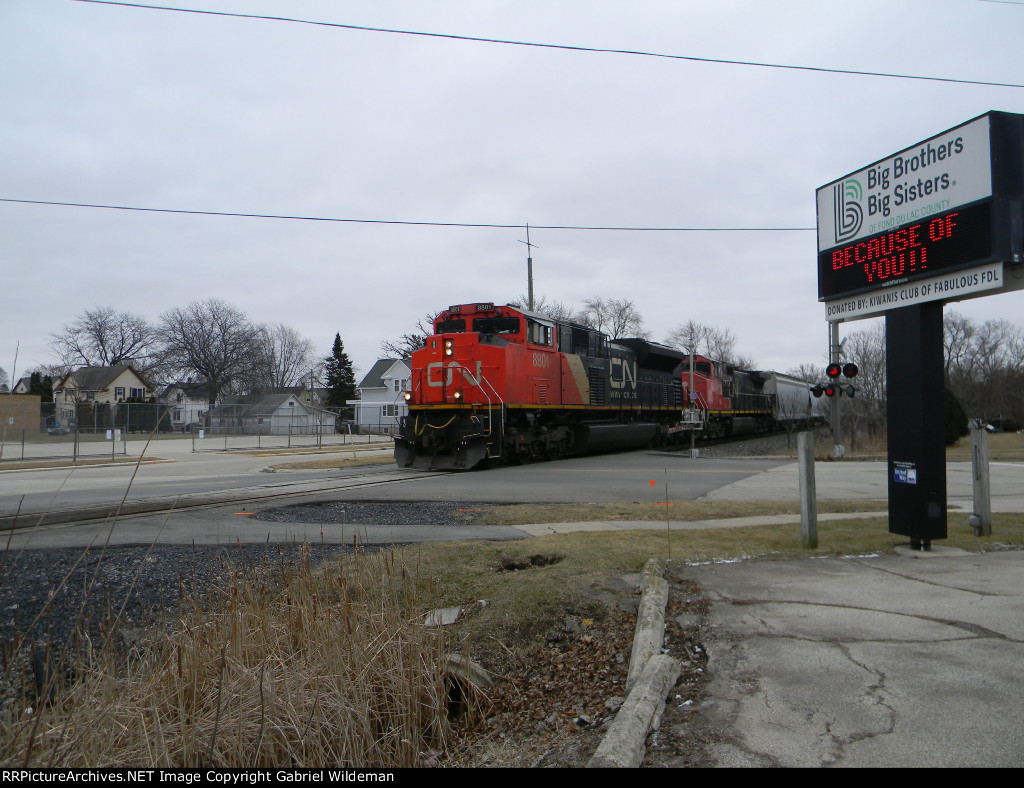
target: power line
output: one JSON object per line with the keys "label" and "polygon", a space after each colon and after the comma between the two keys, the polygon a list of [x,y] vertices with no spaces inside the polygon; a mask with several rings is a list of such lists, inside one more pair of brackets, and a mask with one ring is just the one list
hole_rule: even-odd
{"label": "power line", "polygon": [[703,63],[851,75],[995,87],[1024,88],[1024,84],[868,71],[700,57],[638,50],[594,47],[525,41],[377,27],[363,26],[278,16],[247,14],[103,0],[73,0],[74,2],[200,15],[292,23],[365,32],[424,37],[460,41],[600,54],[626,55]]}
{"label": "power line", "polygon": [[[521,229],[527,226],[521,223],[495,223],[439,222],[389,219],[367,219],[273,214],[162,208],[56,201],[34,200],[0,197],[0,202],[30,205],[84,208],[135,212],[274,220],[383,225],[493,229]],[[666,232],[798,232],[815,231],[815,227],[699,227],[695,226],[665,227],[576,225],[542,225],[530,224],[531,229],[585,231]]]}

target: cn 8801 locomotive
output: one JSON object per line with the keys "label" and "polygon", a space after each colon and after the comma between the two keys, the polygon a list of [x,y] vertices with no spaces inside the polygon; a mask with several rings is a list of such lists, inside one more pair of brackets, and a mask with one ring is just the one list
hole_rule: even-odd
{"label": "cn 8801 locomotive", "polygon": [[430,469],[468,469],[494,460],[523,462],[585,452],[638,447],[654,443],[678,430],[683,404],[681,365],[685,355],[671,348],[638,339],[609,340],[603,333],[575,323],[559,321],[513,307],[478,303],[452,306],[434,319],[434,336],[427,337],[425,346],[413,353],[410,391],[404,392],[409,412],[402,420],[394,443],[397,465]]}

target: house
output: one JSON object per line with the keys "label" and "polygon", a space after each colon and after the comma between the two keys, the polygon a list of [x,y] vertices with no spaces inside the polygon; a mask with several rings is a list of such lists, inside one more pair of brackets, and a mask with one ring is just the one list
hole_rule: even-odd
{"label": "house", "polygon": [[279,389],[254,394],[229,396],[210,409],[208,419],[204,420],[204,426],[215,433],[281,435],[309,434],[318,428],[316,419],[310,409],[302,402],[301,395],[304,387],[298,386],[293,388]]}
{"label": "house", "polygon": [[12,389],[12,393],[17,395],[20,394],[29,394],[31,380],[27,377],[20,377]]}
{"label": "house", "polygon": [[[81,367],[64,375],[54,386],[55,417],[58,422],[70,426],[80,417],[83,427],[102,428],[99,419],[109,420],[109,416],[100,416],[101,412],[112,413],[117,410],[120,403],[143,403],[153,397],[153,388],[129,363],[110,366],[95,366]],[[131,430],[135,425],[128,425]]]}
{"label": "house", "polygon": [[303,389],[300,397],[302,402],[310,411],[313,418],[312,424],[316,431],[323,433],[333,433],[337,431],[336,425],[342,417],[334,410],[328,409],[326,405],[331,391],[326,388]]}
{"label": "house", "polygon": [[360,432],[372,432],[391,433],[396,431],[401,417],[407,415],[408,411],[403,395],[409,388],[411,376],[411,369],[406,360],[385,358],[377,361],[357,387],[360,394],[360,399],[348,400],[347,404],[354,407],[354,423]]}
{"label": "house", "polygon": [[194,425],[201,424],[201,417],[210,408],[209,401],[209,384],[202,382],[178,382],[167,385],[157,397],[157,401],[170,406],[171,430],[176,431],[187,431],[195,428]]}

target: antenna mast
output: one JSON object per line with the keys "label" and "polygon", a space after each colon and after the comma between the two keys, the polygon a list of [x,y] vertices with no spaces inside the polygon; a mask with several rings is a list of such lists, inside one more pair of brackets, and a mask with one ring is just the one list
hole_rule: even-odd
{"label": "antenna mast", "polygon": [[533,268],[532,252],[532,248],[540,246],[535,245],[530,242],[529,229],[529,225],[527,222],[526,226],[527,240],[525,241],[520,240],[519,243],[524,243],[528,249],[528,307],[529,311],[534,311],[534,306]]}

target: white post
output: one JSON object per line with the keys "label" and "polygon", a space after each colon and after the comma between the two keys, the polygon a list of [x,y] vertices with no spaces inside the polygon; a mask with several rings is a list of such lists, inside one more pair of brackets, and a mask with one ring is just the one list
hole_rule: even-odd
{"label": "white post", "polygon": [[817,525],[816,518],[816,492],[814,462],[814,436],[812,431],[801,431],[798,435],[798,476],[801,518],[801,541],[803,548],[814,549],[818,547]]}

